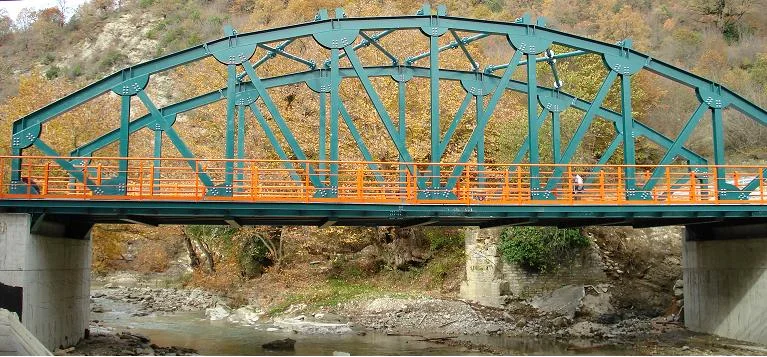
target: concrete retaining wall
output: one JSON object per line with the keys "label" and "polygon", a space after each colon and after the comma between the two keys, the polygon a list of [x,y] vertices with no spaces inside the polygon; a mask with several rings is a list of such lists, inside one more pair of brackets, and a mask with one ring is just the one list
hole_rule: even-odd
{"label": "concrete retaining wall", "polygon": [[584,285],[595,284],[605,281],[604,265],[596,248],[592,246],[577,255],[571,265],[556,272],[542,273],[532,273],[514,264],[510,264],[502,259],[498,245],[502,228],[490,228],[486,229],[472,228],[467,228],[465,234],[466,264],[466,279],[460,287],[460,292],[463,299],[471,300],[489,306],[502,306],[504,295],[511,295],[524,298],[535,295],[552,291],[566,285]]}
{"label": "concrete retaining wall", "polygon": [[56,228],[46,230],[47,235],[30,234],[31,217],[26,214],[0,214],[0,283],[8,289],[21,288],[21,311],[13,311],[19,302],[10,298],[0,299],[0,307],[8,309],[20,315],[22,324],[48,349],[71,346],[83,338],[88,325],[90,282],[91,239],[82,240],[54,237]]}
{"label": "concrete retaining wall", "polygon": [[767,344],[767,226],[763,232],[764,239],[735,239],[727,240],[725,236],[717,237],[723,240],[685,241],[683,248],[684,295],[684,312],[685,324],[689,329],[752,342]]}
{"label": "concrete retaining wall", "polygon": [[51,354],[20,322],[16,314],[4,309],[0,309],[0,356],[8,355],[33,356],[46,356]]}

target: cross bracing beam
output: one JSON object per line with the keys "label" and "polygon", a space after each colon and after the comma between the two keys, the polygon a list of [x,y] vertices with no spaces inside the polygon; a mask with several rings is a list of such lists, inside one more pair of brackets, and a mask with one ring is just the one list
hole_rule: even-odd
{"label": "cross bracing beam", "polygon": [[[439,47],[437,52],[441,52],[461,47],[468,55],[465,45],[477,41],[486,37],[490,36],[490,34],[482,33],[473,36],[461,38],[451,42],[449,44]],[[421,59],[426,58],[431,56],[432,51],[428,51],[405,59],[405,64],[409,66]],[[475,64],[469,55],[472,65],[476,65]],[[476,66],[474,70],[478,69]],[[458,36],[454,34],[454,36]]]}
{"label": "cross bracing beam", "polygon": [[[652,58],[630,48],[630,43],[608,44],[534,25],[528,19],[513,23],[450,17],[438,12],[436,16],[426,11],[414,16],[397,16],[377,18],[345,18],[342,11],[336,11],[336,19],[323,19],[310,23],[243,34],[231,32],[230,36],[134,66],[128,69],[118,72],[14,122],[11,153],[18,154],[29,145],[38,144],[41,125],[61,114],[78,106],[105,92],[136,83],[143,77],[146,82],[150,75],[212,56],[231,67],[238,65],[245,66],[247,77],[255,77],[255,68],[261,60],[252,65],[249,61],[257,47],[266,48],[270,55],[280,55],[305,64],[312,69],[311,62],[290,54],[284,48],[296,39],[341,31],[362,35],[363,41],[352,47],[353,42],[335,49],[335,61],[353,52],[357,60],[351,68],[336,68],[334,80],[337,85],[340,78],[369,78],[393,74],[399,66],[365,67],[353,51],[361,46],[373,45],[396,64],[395,57],[376,42],[382,37],[398,30],[411,29],[439,29],[450,32],[456,40],[453,44],[430,50],[429,55],[451,48],[461,48],[475,72],[479,66],[467,51],[464,40],[483,36],[498,35],[514,38],[531,35],[542,43],[562,45],[575,50],[569,53],[540,58],[528,53],[528,61],[545,61],[588,53],[600,54],[607,60],[609,56],[627,58],[635,62],[641,62],[639,70],[646,70],[697,90],[701,101],[723,103],[720,107],[714,108],[714,116],[721,115],[721,109],[732,108],[762,124],[767,125],[767,112],[732,92],[705,79]],[[632,135],[645,137],[671,150],[691,163],[706,163],[703,158],[685,148],[678,137],[675,141],[665,137],[652,129],[623,115],[602,108],[599,99],[591,103],[575,98],[570,98],[574,109],[585,111],[580,127],[588,127],[588,122],[598,116],[614,122],[620,131],[633,122]],[[87,156],[106,144],[120,140],[120,151],[124,152],[126,135],[154,123],[160,123],[173,143],[183,151],[183,141],[174,139],[172,110],[182,112],[182,106],[157,109],[149,115],[130,122],[121,117],[120,128],[76,150],[77,154]],[[317,78],[316,71],[311,70],[268,79],[255,79],[236,85],[250,86],[261,94],[261,100],[300,161],[301,149],[291,137],[290,130],[264,90],[284,84]],[[534,124],[538,109],[534,99],[536,93],[541,95],[552,93],[552,89],[539,86],[535,82],[527,83],[487,75],[486,80],[493,86],[528,93],[528,117]],[[408,66],[414,77],[429,78],[438,85],[441,80],[464,80],[469,72],[441,70],[433,57],[429,68]],[[231,107],[231,82],[229,91],[178,103],[190,107],[196,107],[207,100],[215,101],[227,98]],[[392,138],[402,137],[400,128],[394,128],[391,118],[384,118],[385,108],[379,105],[376,109]],[[432,157],[443,154],[450,136],[433,140]],[[568,163],[580,138],[569,143],[557,162]],[[477,110],[481,113],[476,131],[481,132],[492,111]],[[331,97],[331,122],[338,119],[339,107]],[[395,144],[403,161],[407,161],[407,148]],[[527,63],[529,79],[533,65],[523,61],[516,61],[515,66]],[[619,73],[624,87],[628,89],[626,77],[630,73]],[[320,187],[319,175],[311,174],[314,186]],[[381,102],[375,93],[366,89],[371,100]],[[439,108],[438,97],[431,94],[432,106]],[[458,39],[457,32],[475,34],[463,39]],[[555,184],[561,172],[548,182],[546,189]],[[12,180],[19,180],[19,170],[12,170]],[[723,155],[717,147],[717,163],[723,162]],[[624,94],[623,114],[630,107]],[[480,147],[483,140],[480,136],[471,147]],[[413,61],[426,56],[422,54],[409,57]],[[624,131],[623,144],[627,145],[628,131]],[[19,167],[21,160],[13,159],[13,167]],[[747,187],[756,187],[758,183],[755,178]],[[238,75],[235,80],[240,83],[246,76]],[[230,62],[239,57],[246,60],[238,63]],[[122,96],[142,95],[140,91]],[[229,109],[229,116],[233,117],[234,110]],[[365,32],[377,32],[369,37]],[[181,154],[192,159],[193,155]],[[491,73],[496,67],[488,67]],[[532,139],[527,145],[534,146]],[[713,86],[715,91],[707,90]]]}
{"label": "cross bracing beam", "polygon": [[[167,116],[177,115],[225,99],[221,89],[162,108],[162,112]],[[322,77],[320,70],[315,70],[262,79],[265,88],[272,88],[305,82]],[[118,139],[119,129],[116,129],[72,151],[70,156],[88,156]],[[635,131],[638,136],[644,136],[663,147],[668,148],[673,144],[673,140],[667,138],[653,129],[640,122],[634,122]],[[440,73],[443,80],[459,81],[463,79],[475,79],[475,73],[442,69]],[[556,91],[564,100],[570,102],[573,108],[584,111],[591,107],[591,102],[573,96],[563,91]],[[389,77],[397,73],[398,67],[367,67],[366,71],[370,77]],[[151,124],[153,119],[149,114],[130,122],[129,132],[133,133]],[[596,109],[596,116],[615,122],[622,121],[622,114],[600,107]],[[697,164],[706,164],[705,158],[683,147],[681,155],[692,163]],[[528,84],[514,80],[510,80],[506,89],[517,92],[526,93]],[[414,78],[429,78],[429,69],[420,67],[411,67]],[[340,72],[340,78],[356,78],[356,72],[351,68],[342,68]],[[537,91],[541,94],[548,95],[554,95],[555,89],[539,86]],[[496,85],[499,77],[492,75],[487,75],[483,78],[491,85]],[[249,81],[242,84],[243,90],[255,89]],[[446,134],[442,145],[446,147],[448,138]]]}

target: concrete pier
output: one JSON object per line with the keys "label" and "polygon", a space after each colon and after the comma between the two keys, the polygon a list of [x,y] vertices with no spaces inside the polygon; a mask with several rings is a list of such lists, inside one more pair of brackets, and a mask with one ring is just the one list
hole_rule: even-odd
{"label": "concrete pier", "polygon": [[710,333],[725,337],[759,343],[767,345],[767,224],[725,227],[719,226],[688,226],[683,251],[684,294],[684,314],[686,327],[694,331]]}
{"label": "concrete pier", "polygon": [[91,243],[89,234],[78,234],[80,239],[72,235],[72,230],[64,223],[50,223],[40,219],[33,220],[30,214],[0,214],[0,307],[16,313],[20,318],[22,324],[49,350],[74,345],[85,336],[89,318]]}

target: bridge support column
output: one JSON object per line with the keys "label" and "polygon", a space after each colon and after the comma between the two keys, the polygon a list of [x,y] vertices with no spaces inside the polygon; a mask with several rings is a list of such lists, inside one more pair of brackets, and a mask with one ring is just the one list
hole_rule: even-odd
{"label": "bridge support column", "polygon": [[[52,350],[58,347],[75,345],[84,336],[89,322],[89,308],[91,245],[89,232],[84,239],[63,238],[67,235],[73,233],[72,229],[61,224],[45,222],[34,224],[29,214],[0,214],[0,308],[5,308],[19,315],[22,323],[46,348]],[[33,225],[37,233],[30,233]]]}
{"label": "bridge support column", "polygon": [[460,285],[460,294],[461,298],[479,303],[484,305],[500,307],[502,303],[502,296],[507,288],[508,283],[501,280],[501,260],[498,248],[498,240],[502,229],[496,228],[481,229],[477,227],[467,227],[465,231],[466,267],[466,280]]}
{"label": "bridge support column", "polygon": [[767,273],[767,224],[756,224],[732,226],[699,225],[687,227],[683,251],[684,293],[684,316],[687,327],[694,331],[709,333],[725,337],[759,343],[767,344]]}

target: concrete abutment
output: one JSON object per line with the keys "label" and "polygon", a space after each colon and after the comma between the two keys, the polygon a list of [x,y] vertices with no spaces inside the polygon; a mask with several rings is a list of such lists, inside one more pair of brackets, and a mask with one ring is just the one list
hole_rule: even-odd
{"label": "concrete abutment", "polygon": [[690,330],[714,334],[725,337],[758,343],[767,344],[767,224],[736,225],[735,226],[705,225],[688,226],[683,248],[684,302],[685,324]]}
{"label": "concrete abutment", "polygon": [[[90,233],[81,239],[65,238],[68,230],[65,223],[34,223],[31,214],[10,214],[0,214],[0,291],[4,292],[0,298],[0,307],[16,313],[20,318],[22,324],[47,348],[52,350],[58,347],[74,345],[85,336],[89,321],[91,248]],[[31,229],[34,224],[36,233],[31,233]]]}

